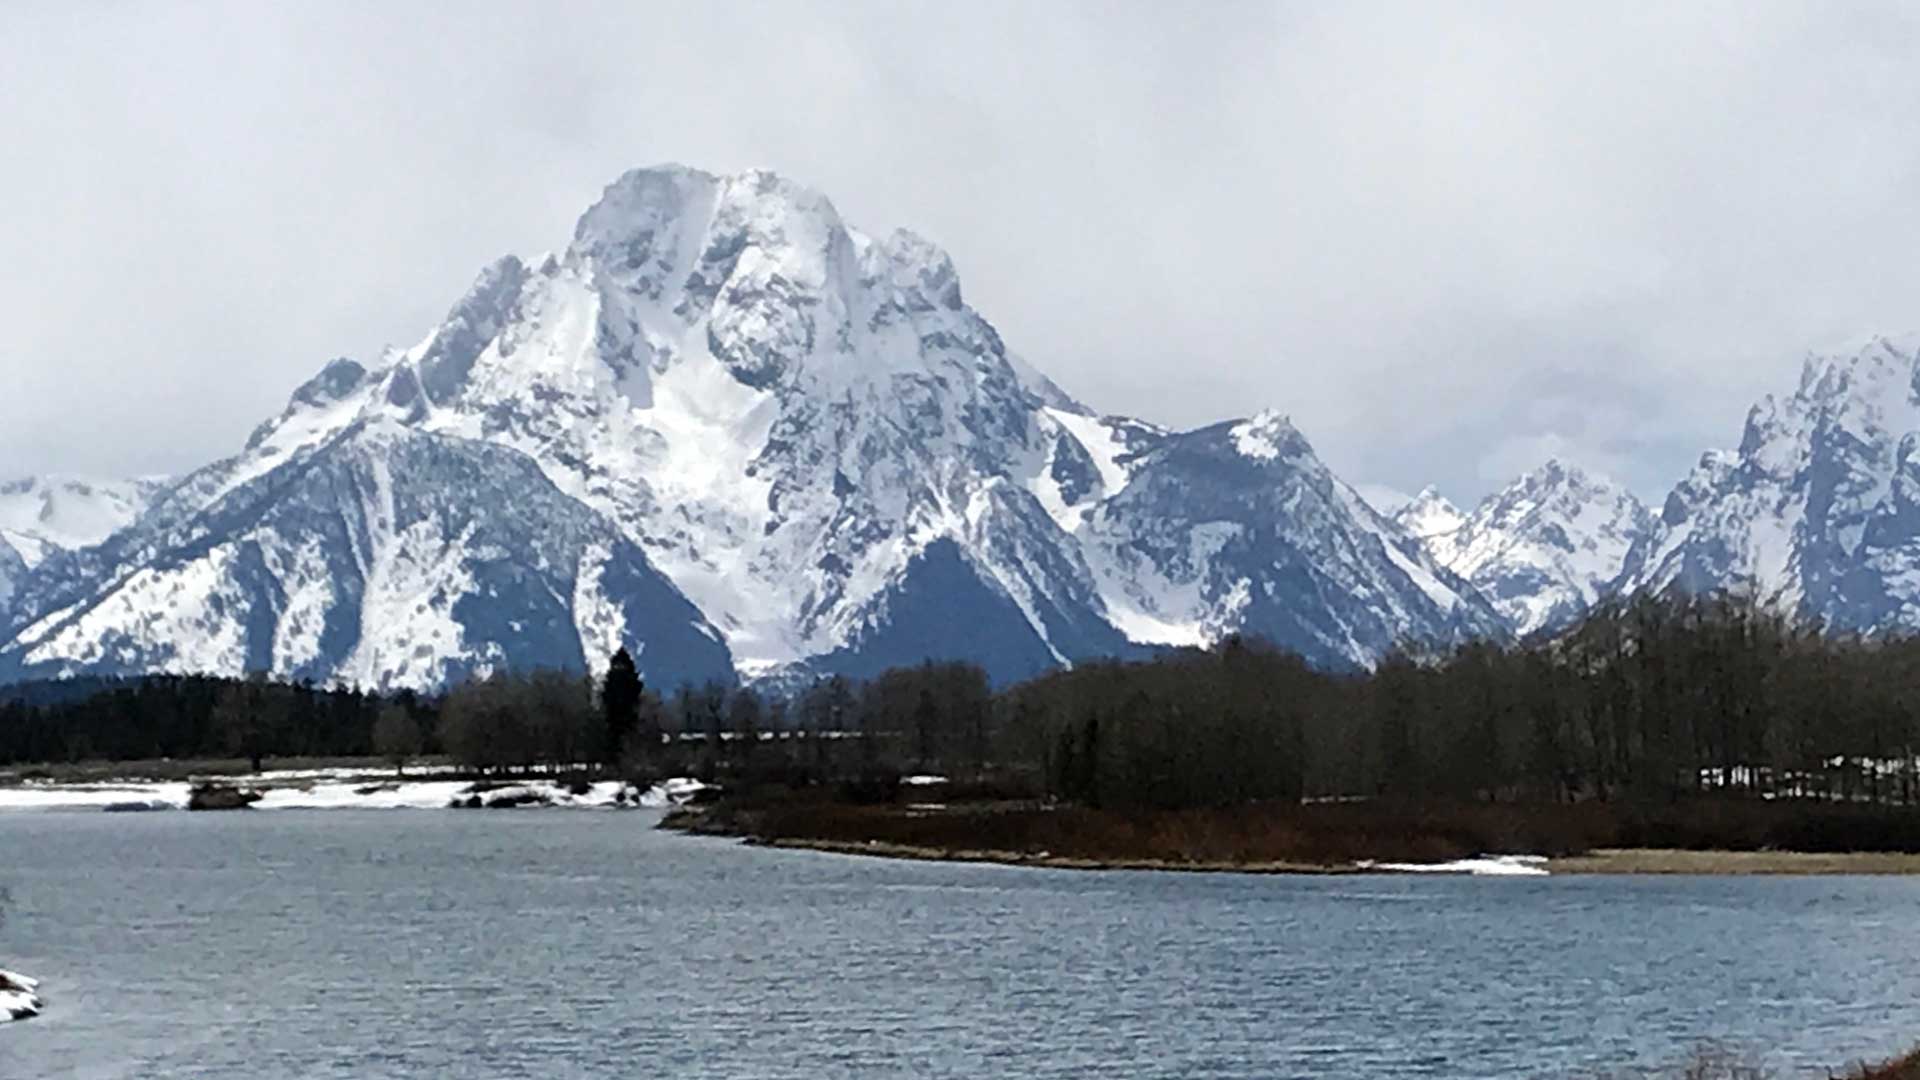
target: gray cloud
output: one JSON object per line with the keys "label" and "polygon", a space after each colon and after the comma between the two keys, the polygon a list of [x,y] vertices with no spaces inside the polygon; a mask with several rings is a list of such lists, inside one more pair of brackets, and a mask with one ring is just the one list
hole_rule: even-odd
{"label": "gray cloud", "polygon": [[1429,482],[1466,501],[1548,452],[1596,465],[1656,497],[1707,446],[1732,442],[1748,403],[1792,384],[1807,346],[1920,326],[1920,97],[1909,59],[1920,54],[1920,16],[1912,7],[1814,4],[1566,5],[929,5],[756,5],[405,6],[9,8],[0,38],[1,196],[0,471],[177,472],[228,452],[330,355],[369,356],[422,335],[487,259],[564,245],[574,216],[624,167],[673,159],[717,170],[770,166],[820,188],[869,231],[909,224],[952,250],[970,298],[1022,353],[1092,405],[1179,426],[1281,407],[1349,479],[1409,491]]}

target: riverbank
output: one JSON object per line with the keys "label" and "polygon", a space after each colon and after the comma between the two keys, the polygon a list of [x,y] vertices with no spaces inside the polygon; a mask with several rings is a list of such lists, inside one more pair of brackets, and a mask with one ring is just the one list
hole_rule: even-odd
{"label": "riverbank", "polygon": [[1920,1050],[1916,1050],[1900,1058],[1892,1060],[1877,1066],[1864,1067],[1851,1075],[1853,1080],[1920,1080]]}
{"label": "riverbank", "polygon": [[[822,791],[764,791],[670,812],[662,828],[741,839],[760,846],[937,862],[982,862],[1067,869],[1309,874],[1434,872],[1510,876],[1551,874],[1884,875],[1920,874],[1920,853],[1897,851],[1789,851],[1741,842],[1754,834],[1748,814],[1729,815],[1722,806],[1688,818],[1684,829],[1621,812],[1611,807],[1471,804],[1418,807],[1383,803],[1259,804],[1227,808],[1119,813],[1085,807],[1016,800],[943,801],[935,787],[915,800],[861,805]],[[1608,842],[1617,838],[1672,834],[1694,841],[1691,846]]]}
{"label": "riverbank", "polygon": [[[822,791],[763,791],[669,812],[661,827],[696,834],[737,837],[760,846],[942,862],[986,862],[1068,869],[1314,874],[1436,870],[1490,874],[1536,874],[1544,872],[1533,852],[1574,854],[1558,837],[1558,827],[1543,828],[1507,807],[1458,807],[1426,814],[1365,804],[1271,804],[1148,813],[1122,813],[1024,800],[939,801],[938,787],[929,787],[924,800],[873,805],[848,803]],[[1522,852],[1526,855],[1486,856],[1489,851]]]}
{"label": "riverbank", "polygon": [[[1324,875],[1415,873],[1454,873],[1475,876],[1535,876],[1531,866],[1548,875],[1628,875],[1807,876],[1838,875],[1899,876],[1920,874],[1920,855],[1863,852],[1831,854],[1776,852],[1682,851],[1655,849],[1612,849],[1565,857],[1495,856],[1422,864],[1361,862],[1343,863],[1180,861],[1161,859],[1102,859],[973,848],[946,849],[873,841],[740,837],[755,846],[918,861],[986,863],[1071,870],[1139,870],[1214,873]],[[711,835],[730,835],[707,829],[689,829],[682,820],[662,826]]]}
{"label": "riverbank", "polygon": [[1547,865],[1552,874],[1729,875],[1779,875],[1792,876],[1853,875],[1895,876],[1920,874],[1920,854],[1892,852],[1811,852],[1642,849],[1600,849],[1588,853],[1551,859]]}

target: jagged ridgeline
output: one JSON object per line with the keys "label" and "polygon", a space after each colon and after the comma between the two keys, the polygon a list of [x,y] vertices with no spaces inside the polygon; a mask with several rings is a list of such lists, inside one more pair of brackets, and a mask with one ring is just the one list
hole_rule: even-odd
{"label": "jagged ridgeline", "polygon": [[1675,592],[1699,596],[1737,592],[1809,625],[1863,634],[1911,634],[1920,625],[1920,335],[1875,339],[1807,356],[1798,388],[1785,398],[1768,397],[1750,411],[1736,450],[1709,450],[1653,514],[1616,485],[1560,463],[1550,463],[1490,497],[1471,513],[1462,513],[1430,490],[1396,513],[1397,521],[1424,541],[1435,559],[1479,586],[1518,635],[1559,633],[1572,625],[1600,599]]}
{"label": "jagged ridgeline", "polygon": [[825,197],[768,172],[723,177],[667,166],[626,173],[607,188],[558,255],[499,259],[420,343],[371,362],[330,362],[232,456],[169,484],[87,486],[39,480],[0,488],[0,680],[163,671],[270,675],[379,689],[432,688],[498,668],[594,668],[624,645],[652,683],[875,672],[932,658],[980,663],[1000,685],[1080,661],[1249,635],[1332,669],[1371,666],[1401,643],[1437,646],[1556,633],[1606,597],[1643,590],[1744,588],[1780,608],[1855,630],[1920,626],[1920,410],[1914,396],[1916,342],[1882,340],[1812,360],[1796,394],[1756,408],[1738,451],[1709,453],[1655,515],[1622,488],[1565,463],[1548,463],[1464,514],[1431,493],[1388,518],[1321,463],[1300,430],[1274,412],[1179,433],[1088,409],[1019,358],[965,299],[951,259],[911,232],[872,237],[845,224]]}
{"label": "jagged ridgeline", "polygon": [[236,453],[157,493],[113,535],[2,565],[0,677],[190,671],[426,688],[497,667],[593,667],[624,644],[655,685],[733,675],[867,674],[930,657],[977,661],[1002,683],[1073,662],[1248,632],[1330,667],[1366,665],[1402,640],[1443,643],[1504,633],[1495,609],[1322,465],[1301,433],[1274,413],[1182,433],[1092,412],[1011,354],[992,326],[966,304],[950,258],[911,232],[872,237],[848,226],[823,196],[764,171],[725,177],[670,166],[634,171],[611,183],[558,255],[495,262],[423,341],[371,363],[330,363]]}

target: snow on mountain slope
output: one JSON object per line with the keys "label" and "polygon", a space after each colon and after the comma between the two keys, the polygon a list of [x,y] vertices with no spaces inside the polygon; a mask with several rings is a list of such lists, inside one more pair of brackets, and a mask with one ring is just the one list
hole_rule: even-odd
{"label": "snow on mountain slope", "polygon": [[133,521],[169,483],[158,477],[119,481],[106,481],[54,475],[0,481],[0,630],[4,628],[28,572],[55,554],[96,544]]}
{"label": "snow on mountain slope", "polygon": [[875,649],[885,623],[880,599],[934,541],[962,540],[986,586],[1019,606],[1042,645],[1064,656],[1082,649],[1076,642],[1050,642],[1045,606],[1097,603],[1085,569],[1074,557],[1005,562],[971,535],[988,509],[1005,528],[1029,528],[1046,510],[1022,487],[989,490],[1044,452],[1032,397],[990,326],[964,305],[950,259],[930,243],[903,231],[875,239],[848,228],[824,197],[767,173],[721,177],[672,168],[636,171],[616,181],[581,220],[568,252],[531,270],[504,261],[438,332],[388,374],[388,400],[412,405],[411,424],[514,446],[537,459],[558,486],[614,518],[716,623],[748,670],[765,671],[835,652],[856,638]]}
{"label": "snow on mountain slope", "polygon": [[357,423],[293,461],[225,489],[173,532],[144,522],[108,541],[102,553],[149,552],[120,563],[108,578],[74,590],[61,605],[23,627],[0,653],[0,674],[31,676],[162,671],[253,672],[381,688],[434,686],[501,668],[588,668],[622,645],[632,648],[642,669],[658,679],[731,677],[731,663],[718,634],[607,520],[552,488],[531,461],[505,448],[406,430],[385,419]]}
{"label": "snow on mountain slope", "polygon": [[[234,456],[185,478],[107,545],[54,556],[16,588],[14,662],[86,671],[128,665],[261,663],[341,679],[428,684],[497,660],[576,659],[559,622],[571,618],[576,638],[615,639],[604,627],[639,613],[589,600],[583,551],[608,552],[601,564],[658,572],[706,617],[746,674],[871,669],[935,656],[978,659],[1000,680],[1149,642],[1198,643],[1246,629],[1336,664],[1366,663],[1402,640],[1498,628],[1490,608],[1324,469],[1291,425],[1270,416],[1178,434],[1088,410],[1007,350],[994,328],[965,303],[951,259],[909,231],[874,237],[849,227],[825,197],[768,172],[722,177],[672,165],[622,175],[580,219],[565,251],[530,261],[498,259],[421,342],[371,365],[332,361]],[[448,465],[440,496],[479,499],[461,534],[448,511],[417,535],[330,493],[406,486],[415,502],[431,502],[433,477],[404,476],[394,459],[430,451],[456,460],[491,462],[497,479]],[[583,517],[559,550],[504,516],[524,486],[558,518]],[[482,567],[529,566],[543,587],[499,591]],[[303,503],[329,507],[351,525],[323,527]],[[391,616],[366,625],[345,613],[379,608]],[[316,547],[291,521],[333,537]]]}
{"label": "snow on mountain slope", "polygon": [[1502,636],[1499,619],[1465,582],[1432,561],[1414,540],[1330,472],[1291,423],[1274,413],[1166,437],[1137,464],[1126,487],[1094,509],[1082,534],[1111,619],[1134,640],[1199,645],[1236,631],[1257,634],[1323,665],[1364,667],[1400,641],[1452,642],[1473,635]]}
{"label": "snow on mountain slope", "polygon": [[1135,467],[1146,451],[1161,443],[1167,432],[1124,417],[1095,417],[1077,405],[1066,407],[1048,405],[1035,420],[1047,447],[1042,459],[1025,482],[1063,531],[1077,533],[1096,504],[1123,491]]}
{"label": "snow on mountain slope", "polygon": [[1551,460],[1485,499],[1471,514],[1462,514],[1430,488],[1394,515],[1396,521],[1421,540],[1436,561],[1472,583],[1490,601],[1516,635],[1524,636],[1565,626],[1591,607],[1620,575],[1632,546],[1652,528],[1652,517],[1638,499],[1619,485]]}
{"label": "snow on mountain slope", "polygon": [[1797,391],[1785,399],[1766,398],[1750,411],[1738,450],[1709,452],[1669,495],[1653,533],[1636,545],[1622,579],[1623,589],[1752,590],[1761,600],[1844,629],[1920,629],[1920,438],[1920,404],[1915,383],[1920,377],[1920,335],[1879,339],[1807,359]]}
{"label": "snow on mountain slope", "polygon": [[0,481],[0,546],[11,548],[28,567],[36,565],[54,550],[84,548],[105,539],[108,535],[132,522],[169,482],[161,478],[109,481],[55,475]]}

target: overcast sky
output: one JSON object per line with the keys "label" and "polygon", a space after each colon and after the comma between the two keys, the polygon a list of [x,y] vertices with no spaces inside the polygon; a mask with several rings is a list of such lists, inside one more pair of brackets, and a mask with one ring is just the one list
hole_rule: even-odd
{"label": "overcast sky", "polygon": [[1735,443],[1746,408],[1764,392],[1791,390],[1807,349],[1920,325],[1920,8],[1863,4],[1084,4],[469,5],[113,5],[78,13],[62,2],[0,8],[0,472],[176,473],[229,453],[327,358],[417,341],[491,257],[564,247],[576,215],[624,168],[675,160],[717,171],[767,166],[826,192],[849,220],[872,233],[906,224],[952,251],[970,301],[1028,358],[1094,407],[1184,427],[1275,406],[1291,415],[1335,469],[1357,484],[1412,491],[1428,481],[1467,501],[1553,454],[1603,470],[1657,499],[1707,446]]}

